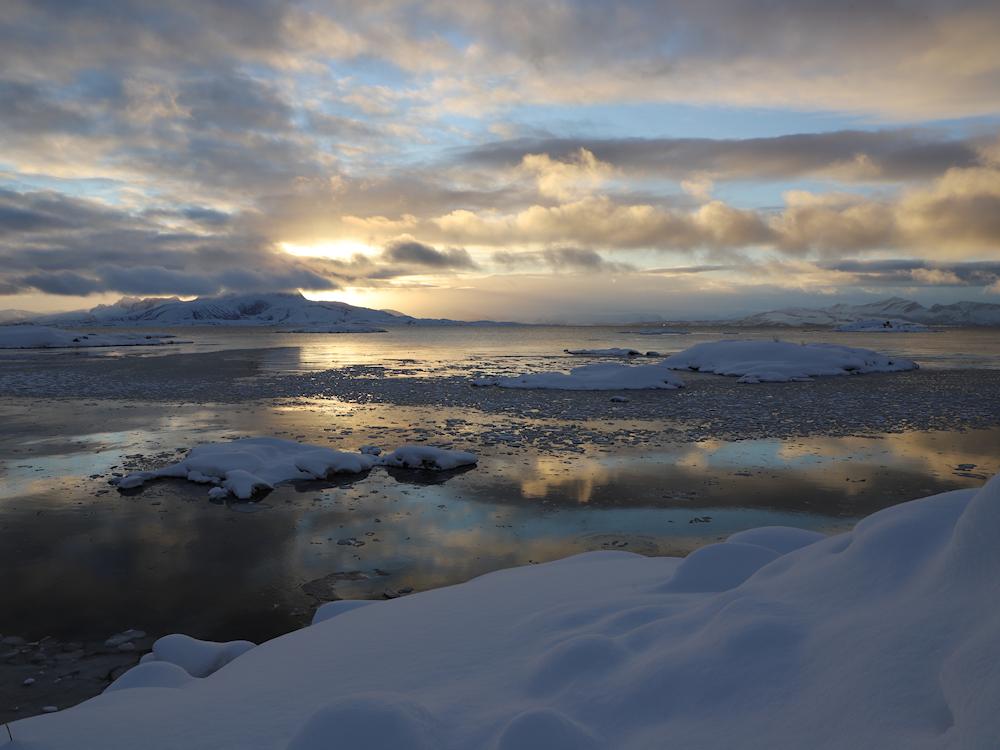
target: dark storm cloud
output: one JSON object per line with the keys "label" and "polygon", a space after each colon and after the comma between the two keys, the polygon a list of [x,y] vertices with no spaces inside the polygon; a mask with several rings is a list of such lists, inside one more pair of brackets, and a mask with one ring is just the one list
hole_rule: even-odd
{"label": "dark storm cloud", "polygon": [[948,263],[936,263],[919,259],[906,258],[878,260],[845,260],[819,264],[824,269],[851,274],[863,282],[887,285],[910,286],[916,285],[989,286],[1000,280],[1000,261],[975,261]]}
{"label": "dark storm cloud", "polygon": [[459,161],[480,166],[507,167],[518,165],[525,155],[543,153],[560,160],[568,159],[581,148],[588,150],[599,160],[628,171],[677,178],[694,173],[707,173],[719,179],[780,179],[833,172],[846,179],[873,179],[896,181],[935,177],[951,167],[969,167],[980,161],[976,141],[951,140],[912,130],[886,131],[840,131],[827,133],[795,134],[767,138],[731,139],[683,138],[623,138],[619,139],[559,138],[514,140],[483,145],[460,154]]}
{"label": "dark storm cloud", "polygon": [[388,245],[382,255],[383,259],[391,263],[408,264],[436,270],[475,269],[477,266],[466,249],[460,248],[450,248],[443,250],[439,250],[429,245],[414,241],[403,241]]}
{"label": "dark storm cloud", "polygon": [[[100,292],[117,292],[129,294],[211,294],[227,291],[249,291],[336,288],[338,282],[301,260],[273,248],[264,238],[229,225],[230,217],[207,208],[189,207],[180,211],[153,211],[136,214],[50,192],[26,193],[0,190],[0,283],[5,289],[23,291],[35,290],[58,295],[84,295]],[[177,232],[157,223],[156,219],[180,217],[227,230],[223,233]]]}
{"label": "dark storm cloud", "polygon": [[52,100],[41,86],[23,82],[0,80],[0,102],[4,103],[0,109],[0,125],[9,130],[38,133],[43,132],[83,132],[89,129],[88,119],[81,112],[65,103]]}

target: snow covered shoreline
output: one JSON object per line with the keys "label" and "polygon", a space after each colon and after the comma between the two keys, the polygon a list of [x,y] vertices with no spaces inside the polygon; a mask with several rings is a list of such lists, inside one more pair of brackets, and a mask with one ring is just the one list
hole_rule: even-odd
{"label": "snow covered shoreline", "polygon": [[17,324],[13,325],[0,326],[0,349],[38,349],[137,346],[157,346],[189,342],[174,341],[175,336],[166,334],[88,333],[38,325]]}
{"label": "snow covered shoreline", "polygon": [[[177,637],[105,694],[67,711],[11,723],[16,744],[43,750],[96,747],[106,750],[237,747],[247,749],[323,750],[327,747],[532,750],[559,748],[716,748],[853,747],[986,748],[1000,733],[1000,672],[982,668],[1000,660],[1000,608],[995,604],[1000,560],[1000,478],[980,489],[954,491],[898,505],[869,516],[848,533],[830,537],[779,527],[742,532],[681,559],[644,557],[624,552],[590,553],[548,564],[499,571],[456,586],[358,607],[340,606],[316,624],[253,648],[197,646],[207,656],[196,664],[187,659],[190,644]],[[216,671],[200,666],[233,649],[246,652]]]}

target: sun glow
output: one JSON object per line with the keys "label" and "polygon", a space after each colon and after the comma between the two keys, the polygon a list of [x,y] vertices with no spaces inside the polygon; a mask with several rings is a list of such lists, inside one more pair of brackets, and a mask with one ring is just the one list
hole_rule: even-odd
{"label": "sun glow", "polygon": [[278,243],[279,247],[289,254],[301,257],[315,257],[348,261],[356,255],[372,256],[379,250],[361,241],[349,239],[339,239],[341,240],[328,241],[309,244],[302,244],[287,242]]}

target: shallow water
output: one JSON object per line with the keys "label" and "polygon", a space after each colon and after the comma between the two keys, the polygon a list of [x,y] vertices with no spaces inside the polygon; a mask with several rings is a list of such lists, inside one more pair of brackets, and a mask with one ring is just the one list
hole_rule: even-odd
{"label": "shallow water", "polygon": [[[59,402],[4,398],[0,410],[5,429],[0,440],[0,565],[5,575],[0,631],[33,637],[102,638],[131,626],[155,633],[180,631],[207,638],[266,638],[306,623],[317,603],[334,598],[381,597],[386,591],[419,590],[455,583],[498,568],[544,561],[592,549],[624,549],[647,554],[681,554],[745,528],[777,523],[834,532],[883,507],[943,490],[977,486],[999,467],[1000,429],[953,432],[906,432],[873,437],[823,437],[675,443],[665,439],[603,443],[596,432],[583,444],[544,446],[509,440],[498,415],[455,409],[347,403],[329,399],[234,404],[186,405],[76,399]],[[258,503],[212,504],[204,486],[168,479],[123,495],[106,484],[112,472],[165,464],[194,443],[266,434],[347,448],[370,442],[387,447],[431,436],[480,453],[480,465],[468,471],[440,474],[375,470],[362,477],[279,487]]]}
{"label": "shallow water", "polygon": [[[388,374],[411,374],[429,376],[465,374],[471,369],[497,374],[560,364],[567,366],[584,361],[563,353],[563,349],[623,347],[669,354],[702,342],[723,339],[781,339],[796,342],[824,342],[875,349],[916,360],[922,368],[1000,368],[1000,331],[987,328],[949,329],[925,333],[839,333],[826,330],[738,329],[691,327],[687,335],[643,335],[636,332],[655,328],[608,326],[573,327],[564,326],[403,327],[376,334],[290,334],[267,328],[202,327],[125,329],[146,332],[155,331],[173,333],[181,343],[158,347],[38,351],[0,350],[0,361],[29,357],[40,360],[53,357],[145,357],[169,354],[248,349],[274,350],[259,357],[265,371],[280,373],[302,373],[346,365],[379,365],[388,367]],[[123,329],[92,329],[119,332]]]}

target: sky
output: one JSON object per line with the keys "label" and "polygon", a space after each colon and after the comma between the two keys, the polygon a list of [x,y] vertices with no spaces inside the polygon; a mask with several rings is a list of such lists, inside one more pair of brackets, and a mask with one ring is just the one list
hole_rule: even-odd
{"label": "sky", "polygon": [[298,290],[307,296],[434,317],[565,322],[732,316],[792,305],[816,306],[900,296],[930,304],[967,300],[1000,303],[1000,8],[998,2],[774,0],[717,1],[471,0],[281,2],[268,0],[5,0],[0,11],[0,309],[75,310],[129,296],[194,296]]}

